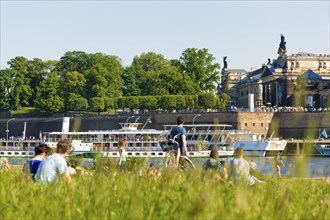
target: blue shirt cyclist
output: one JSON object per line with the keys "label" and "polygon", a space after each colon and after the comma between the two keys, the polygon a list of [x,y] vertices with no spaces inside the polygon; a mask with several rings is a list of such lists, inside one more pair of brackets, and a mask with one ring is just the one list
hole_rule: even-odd
{"label": "blue shirt cyclist", "polygon": [[186,138],[187,132],[185,128],[183,126],[184,122],[182,117],[178,117],[177,120],[177,126],[172,129],[170,134],[171,138],[173,138],[178,134],[179,134],[175,140],[176,141],[178,142],[180,150],[181,155],[183,155],[188,156],[187,151],[187,147]]}

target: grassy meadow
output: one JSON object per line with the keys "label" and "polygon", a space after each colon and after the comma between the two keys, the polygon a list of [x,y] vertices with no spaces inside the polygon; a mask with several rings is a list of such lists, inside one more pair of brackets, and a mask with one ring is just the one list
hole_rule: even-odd
{"label": "grassy meadow", "polygon": [[[293,178],[275,178],[265,177],[263,182],[252,187],[244,185],[235,185],[223,182],[209,175],[204,175],[203,170],[197,169],[189,173],[171,169],[161,170],[161,176],[154,176],[148,175],[146,163],[135,163],[133,167],[129,167],[129,172],[118,172],[115,177],[116,168],[112,166],[106,169],[99,165],[93,170],[88,170],[88,174],[73,176],[71,186],[62,182],[46,187],[24,179],[20,169],[13,169],[8,172],[0,172],[0,219],[325,219],[330,218],[330,183],[321,179]],[[143,176],[137,175],[141,169]]]}

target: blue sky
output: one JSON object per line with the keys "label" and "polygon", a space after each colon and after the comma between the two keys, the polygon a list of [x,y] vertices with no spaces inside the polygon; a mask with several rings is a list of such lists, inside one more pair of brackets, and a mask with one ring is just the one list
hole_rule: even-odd
{"label": "blue sky", "polygon": [[168,59],[179,58],[184,50],[188,48],[207,48],[222,66],[223,56],[227,56],[228,68],[242,68],[248,70],[252,67],[258,67],[267,62],[267,58],[276,59],[281,33],[285,36],[288,55],[302,51],[319,54],[329,54],[330,24],[330,1],[181,1],[45,1],[7,1],[1,0],[1,37],[0,41],[1,63],[0,70],[8,67],[6,63],[11,59],[17,56],[23,56],[29,59],[38,58],[45,60],[58,60],[68,51],[83,51],[87,53],[101,52],[110,55],[119,56],[124,66],[130,65],[134,57],[144,52],[155,52],[163,55]]}

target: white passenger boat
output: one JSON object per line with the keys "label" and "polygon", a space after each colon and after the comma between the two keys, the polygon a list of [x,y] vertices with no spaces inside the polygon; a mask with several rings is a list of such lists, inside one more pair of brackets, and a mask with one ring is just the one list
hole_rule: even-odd
{"label": "white passenger boat", "polygon": [[25,139],[21,139],[17,138],[18,139],[8,139],[10,140],[2,139],[0,141],[0,157],[15,157],[19,158],[24,157],[33,157],[35,153],[35,147],[38,146],[41,141],[36,139],[29,140]]}
{"label": "white passenger boat", "polygon": [[[118,142],[121,139],[126,139],[126,151],[128,157],[165,157],[165,152],[161,149],[160,142],[165,142],[171,128],[176,125],[164,125],[164,130],[144,129],[145,123],[140,130],[141,123],[120,123],[121,129],[111,130],[100,130],[80,132],[73,131],[69,131],[70,118],[63,118],[62,131],[56,132],[46,132],[42,133],[40,140],[12,140],[8,141],[4,140],[0,141],[0,156],[29,157],[34,156],[34,149],[40,142],[44,142],[51,147],[56,147],[57,142],[62,139],[67,139],[71,141],[74,150],[71,154],[77,154],[88,157],[92,157],[97,154],[101,154],[106,157],[119,157]],[[217,149],[220,157],[228,157],[233,156],[235,148],[242,147],[248,155],[255,155],[264,156],[267,152],[274,151],[283,151],[286,145],[286,141],[277,139],[265,140],[261,140],[260,135],[254,134],[244,129],[238,130],[232,129],[232,125],[222,124],[195,124],[191,125],[183,125],[187,130],[187,142],[188,152],[190,157],[209,157],[210,149]]]}
{"label": "white passenger boat", "polygon": [[322,156],[330,156],[330,144],[315,144],[314,147]]}
{"label": "white passenger boat", "polygon": [[[232,156],[235,149],[239,147],[244,149],[246,155],[255,156],[264,156],[268,153],[282,151],[285,149],[287,142],[286,140],[281,140],[277,138],[262,139],[260,134],[256,134],[251,132],[244,129],[232,129],[232,125],[222,124],[200,124],[186,125],[183,126],[187,129],[187,140],[188,150],[197,151],[201,150],[209,153],[209,150],[213,148],[217,148],[219,152],[219,156]],[[165,130],[169,130],[176,125],[164,125]]]}
{"label": "white passenger boat", "polygon": [[[70,140],[74,149],[73,154],[84,155],[88,157],[92,156],[93,154],[100,153],[106,157],[119,157],[118,142],[121,139],[125,139],[127,144],[126,147],[127,157],[164,157],[165,153],[161,148],[160,143],[166,141],[169,131],[165,129],[164,130],[146,129],[138,129],[143,123],[119,123],[122,129],[114,130],[88,131],[86,132],[68,132],[68,121],[63,120],[62,132],[47,132],[43,133],[43,139],[45,143],[51,147],[56,147],[57,142],[61,139],[66,139]],[[209,157],[210,149],[205,147],[205,141],[199,138],[188,142],[188,152],[190,157]],[[219,156],[223,157],[232,156],[234,152],[230,146],[226,145],[218,145]],[[203,131],[198,131],[201,133],[197,136],[201,137],[205,134]],[[214,136],[219,133],[213,133]],[[214,142],[215,145],[218,144]]]}

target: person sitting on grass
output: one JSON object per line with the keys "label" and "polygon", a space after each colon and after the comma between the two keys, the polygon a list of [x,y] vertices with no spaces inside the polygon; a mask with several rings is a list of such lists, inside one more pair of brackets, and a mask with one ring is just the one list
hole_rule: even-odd
{"label": "person sitting on grass", "polygon": [[257,182],[262,182],[250,174],[250,171],[252,163],[249,162],[243,158],[244,154],[244,152],[243,148],[236,148],[235,151],[235,157],[230,163],[230,180],[234,183],[246,183],[250,185],[253,185]]}
{"label": "person sitting on grass", "polygon": [[210,169],[217,170],[219,168],[218,157],[218,151],[216,149],[212,149],[210,153],[210,158],[206,160],[204,164],[203,165],[203,169],[206,170]]}
{"label": "person sitting on grass", "polygon": [[40,172],[40,181],[45,184],[53,183],[62,178],[65,182],[70,183],[71,183],[71,179],[68,172],[68,167],[65,158],[69,153],[72,147],[71,143],[68,140],[64,139],[65,140],[60,140],[57,144],[56,153],[52,155],[47,157],[43,160],[43,164],[41,169]]}
{"label": "person sitting on grass", "polygon": [[[39,166],[42,161],[47,155],[50,148],[47,144],[41,143],[40,145],[35,148],[35,155],[31,160],[27,160],[23,167],[23,171],[26,175],[27,176],[31,177],[34,182],[36,181],[36,179],[35,177]],[[29,174],[26,174],[27,173]]]}
{"label": "person sitting on grass", "polygon": [[10,165],[8,161],[8,159],[3,157],[4,158],[0,158],[0,171],[10,171],[11,169]]}

